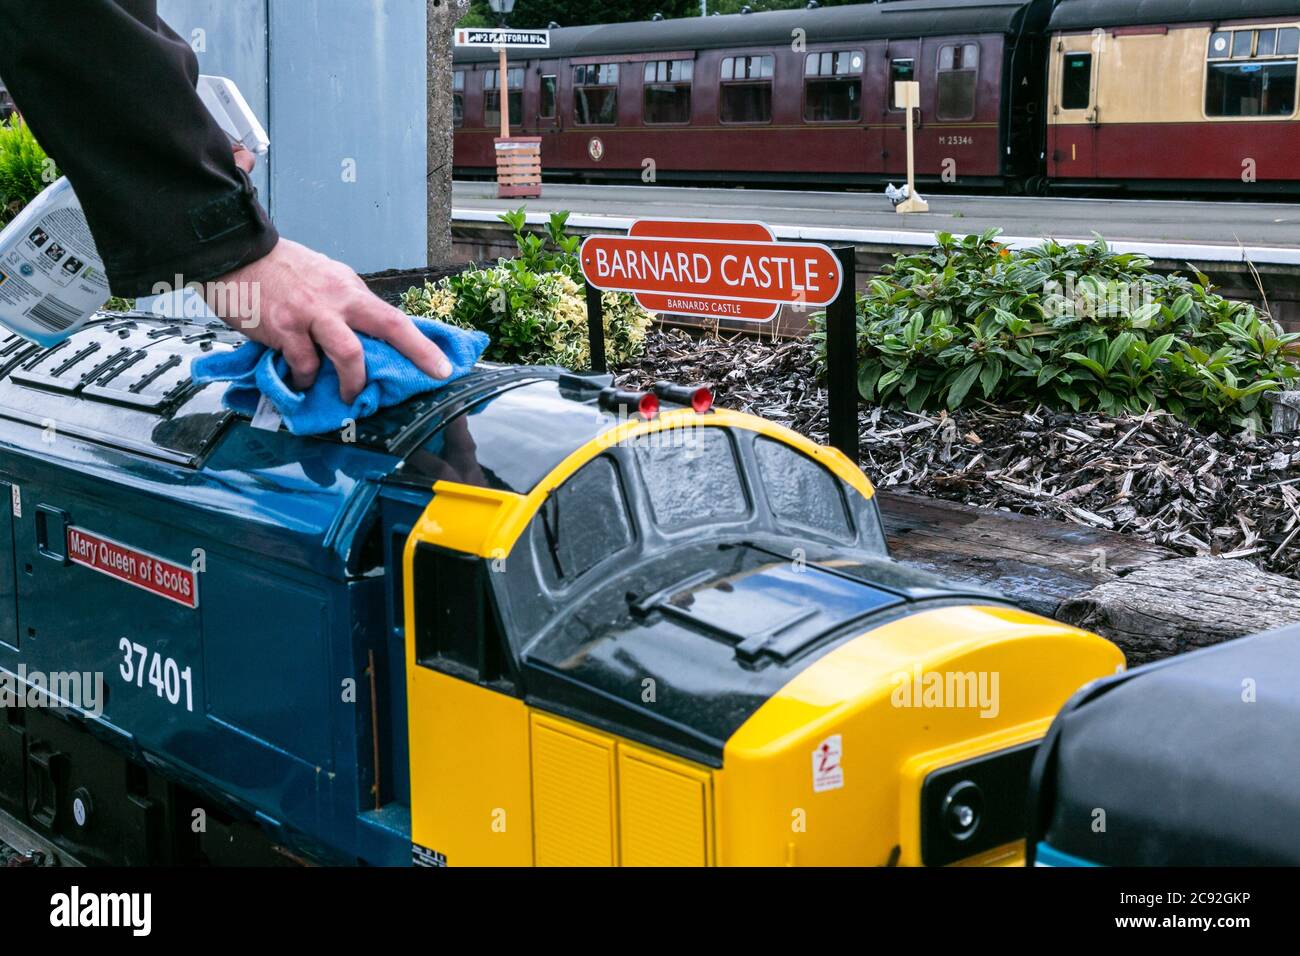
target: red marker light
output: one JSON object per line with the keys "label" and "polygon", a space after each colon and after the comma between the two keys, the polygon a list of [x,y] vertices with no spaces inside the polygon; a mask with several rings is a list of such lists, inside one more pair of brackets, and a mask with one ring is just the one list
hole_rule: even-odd
{"label": "red marker light", "polygon": [[638,411],[645,420],[652,420],[656,417],[660,410],[660,402],[658,396],[651,392],[647,392],[641,398],[637,407]]}
{"label": "red marker light", "polygon": [[698,414],[704,414],[712,408],[714,400],[714,396],[710,388],[706,386],[684,386],[676,385],[662,380],[654,385],[653,392],[661,401],[676,405],[690,407]]}

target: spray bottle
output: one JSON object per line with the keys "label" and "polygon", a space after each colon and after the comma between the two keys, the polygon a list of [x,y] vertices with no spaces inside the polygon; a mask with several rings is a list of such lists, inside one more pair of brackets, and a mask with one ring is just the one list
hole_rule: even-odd
{"label": "spray bottle", "polygon": [[[66,176],[49,185],[0,234],[0,324],[25,338],[47,347],[67,339],[100,310],[110,294],[106,272],[80,204]],[[257,155],[265,155],[269,148],[269,137],[234,83],[229,78],[203,75],[198,82],[197,93],[224,132],[235,142]]]}

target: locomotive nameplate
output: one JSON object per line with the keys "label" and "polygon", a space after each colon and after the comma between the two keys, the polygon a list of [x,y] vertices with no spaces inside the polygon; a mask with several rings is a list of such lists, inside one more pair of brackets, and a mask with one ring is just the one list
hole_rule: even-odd
{"label": "locomotive nameplate", "polygon": [[839,261],[832,249],[822,244],[777,242],[764,224],[650,220],[634,223],[627,236],[590,236],[583,242],[580,257],[585,280],[596,289],[634,293],[648,310],[718,318],[746,318],[758,321],[771,319],[780,306],[821,308],[830,305],[838,296],[844,279]]}
{"label": "locomotive nameplate", "polygon": [[67,555],[71,561],[193,609],[198,607],[197,576],[194,570],[78,527],[67,526]]}

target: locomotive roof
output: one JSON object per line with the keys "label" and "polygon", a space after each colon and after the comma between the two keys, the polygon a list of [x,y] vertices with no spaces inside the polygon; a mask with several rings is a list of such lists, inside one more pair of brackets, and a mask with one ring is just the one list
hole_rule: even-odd
{"label": "locomotive roof", "polygon": [[[194,469],[203,467],[225,442],[240,417],[222,407],[223,385],[194,385],[189,364],[203,354],[236,348],[244,339],[225,327],[132,314],[104,316],[53,347],[42,348],[13,335],[0,342],[0,418],[38,425],[52,419],[60,431],[111,448]],[[288,455],[316,443],[339,445],[346,452],[386,457],[399,478],[427,485],[447,475],[444,459],[461,451],[456,442],[476,447],[481,483],[504,490],[526,492],[572,450],[619,424],[616,413],[596,407],[596,397],[605,380],[567,374],[557,368],[482,364],[463,378],[357,422],[354,434],[333,433],[304,439],[286,431],[258,432],[258,441]],[[441,433],[458,418],[462,423],[447,437]]]}
{"label": "locomotive roof", "polygon": [[291,537],[301,545],[295,553],[314,563],[323,560],[322,541],[334,539],[361,486],[385,480],[428,491],[442,479],[525,493],[570,453],[620,423],[617,414],[598,408],[592,381],[551,368],[482,365],[463,378],[356,423],[355,435],[295,436],[285,429],[265,432],[222,406],[223,385],[194,385],[189,364],[203,354],[235,348],[243,338],[226,328],[136,314],[111,314],[95,320],[55,347],[43,348],[13,335],[0,342],[0,455],[17,455],[3,464],[13,473],[24,456],[57,468],[94,488],[131,487],[134,493],[185,500],[207,514],[204,522],[239,521],[246,537],[254,524],[274,538]]}
{"label": "locomotive roof", "polygon": [[1103,27],[1189,22],[1252,19],[1270,17],[1296,16],[1298,12],[1296,0],[1060,0],[1050,21],[1051,30],[1086,30]]}
{"label": "locomotive roof", "polygon": [[[1034,5],[1033,0],[901,0],[893,2],[765,12],[559,28],[551,31],[551,49],[529,53],[528,58],[566,58],[593,55],[757,46],[788,43],[793,29],[805,29],[809,43],[819,43],[873,39],[1016,32],[1020,28],[1022,13]],[[487,48],[464,48],[454,51],[457,62],[496,62],[498,56]]]}

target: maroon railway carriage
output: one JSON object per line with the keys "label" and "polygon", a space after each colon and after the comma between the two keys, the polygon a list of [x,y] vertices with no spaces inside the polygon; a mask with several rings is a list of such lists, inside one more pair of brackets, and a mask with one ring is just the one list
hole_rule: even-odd
{"label": "maroon railway carriage", "polygon": [[1297,62],[1300,57],[1300,0],[1062,0],[1051,17],[1046,172],[1055,183],[1178,189],[1217,187],[1245,193],[1300,189],[1300,116],[1297,112]]}
{"label": "maroon railway carriage", "polygon": [[[547,178],[676,182],[877,183],[905,175],[905,112],[893,107],[893,81],[918,80],[921,86],[917,155],[918,179],[988,186],[1020,181],[1038,171],[1042,153],[1045,32],[1052,0],[906,0],[888,3],[556,29],[550,51],[516,52],[506,79],[514,134],[540,135]],[[499,134],[501,85],[496,56],[491,50],[460,49],[454,58],[457,119],[455,165],[460,176],[491,176],[495,166],[493,139]]]}

